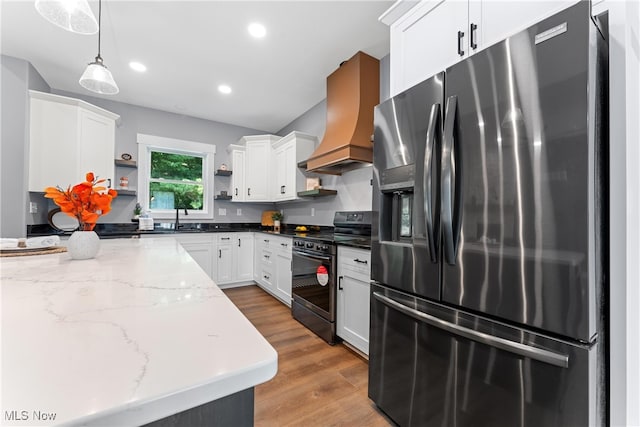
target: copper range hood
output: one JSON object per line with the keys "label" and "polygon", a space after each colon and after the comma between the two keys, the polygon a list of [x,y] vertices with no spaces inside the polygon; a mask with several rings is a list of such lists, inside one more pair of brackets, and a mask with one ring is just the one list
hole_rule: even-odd
{"label": "copper range hood", "polygon": [[358,52],[350,59],[342,63],[338,69],[327,77],[327,120],[325,133],[322,141],[307,161],[307,170],[320,173],[339,174],[346,170],[352,169],[362,163],[371,163],[373,155],[372,143],[374,108],[379,102],[379,61],[363,52]]}

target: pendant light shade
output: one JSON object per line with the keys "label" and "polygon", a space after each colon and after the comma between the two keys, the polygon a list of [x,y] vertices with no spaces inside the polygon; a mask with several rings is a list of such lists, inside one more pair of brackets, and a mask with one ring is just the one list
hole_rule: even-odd
{"label": "pendant light shade", "polygon": [[95,59],[95,61],[89,64],[85,70],[79,81],[80,85],[89,90],[98,93],[111,95],[119,93],[119,89],[112,76],[111,72],[103,65],[102,58],[98,55]]}
{"label": "pendant light shade", "polygon": [[118,93],[119,89],[111,73],[103,63],[102,57],[100,55],[101,23],[101,0],[99,2],[99,10],[98,53],[94,62],[88,64],[79,81],[81,86],[93,92],[101,94],[113,95]]}
{"label": "pendant light shade", "polygon": [[35,0],[35,9],[46,19],[56,25],[64,29],[75,33],[84,34],[95,34],[100,29],[94,15],[90,8],[87,0]]}

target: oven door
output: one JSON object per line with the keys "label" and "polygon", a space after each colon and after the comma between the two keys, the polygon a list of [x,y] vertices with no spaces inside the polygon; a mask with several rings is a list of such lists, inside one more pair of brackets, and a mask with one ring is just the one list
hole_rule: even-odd
{"label": "oven door", "polygon": [[294,300],[328,321],[335,322],[335,256],[313,254],[299,250],[293,250],[292,255],[292,296]]}

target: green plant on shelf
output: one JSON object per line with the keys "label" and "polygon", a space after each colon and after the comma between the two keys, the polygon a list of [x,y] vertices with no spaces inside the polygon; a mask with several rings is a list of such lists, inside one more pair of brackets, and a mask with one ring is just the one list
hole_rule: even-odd
{"label": "green plant on shelf", "polygon": [[283,218],[283,214],[280,212],[274,212],[271,217],[273,221],[281,221]]}
{"label": "green plant on shelf", "polygon": [[137,202],[135,206],[133,211],[134,215],[134,217],[138,217],[142,212],[142,208],[139,202]]}

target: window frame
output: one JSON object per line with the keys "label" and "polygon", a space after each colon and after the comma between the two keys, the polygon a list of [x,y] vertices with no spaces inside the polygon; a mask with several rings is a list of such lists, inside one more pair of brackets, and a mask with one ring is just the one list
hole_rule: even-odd
{"label": "window frame", "polygon": [[143,208],[143,212],[149,211],[152,217],[158,219],[175,219],[175,209],[157,209],[151,210],[149,206],[149,188],[151,180],[150,172],[151,162],[151,152],[154,151],[201,157],[203,158],[203,175],[202,179],[203,191],[203,210],[187,210],[189,219],[214,219],[214,159],[216,151],[216,145],[191,141],[141,134],[137,134],[138,154],[138,200]]}

